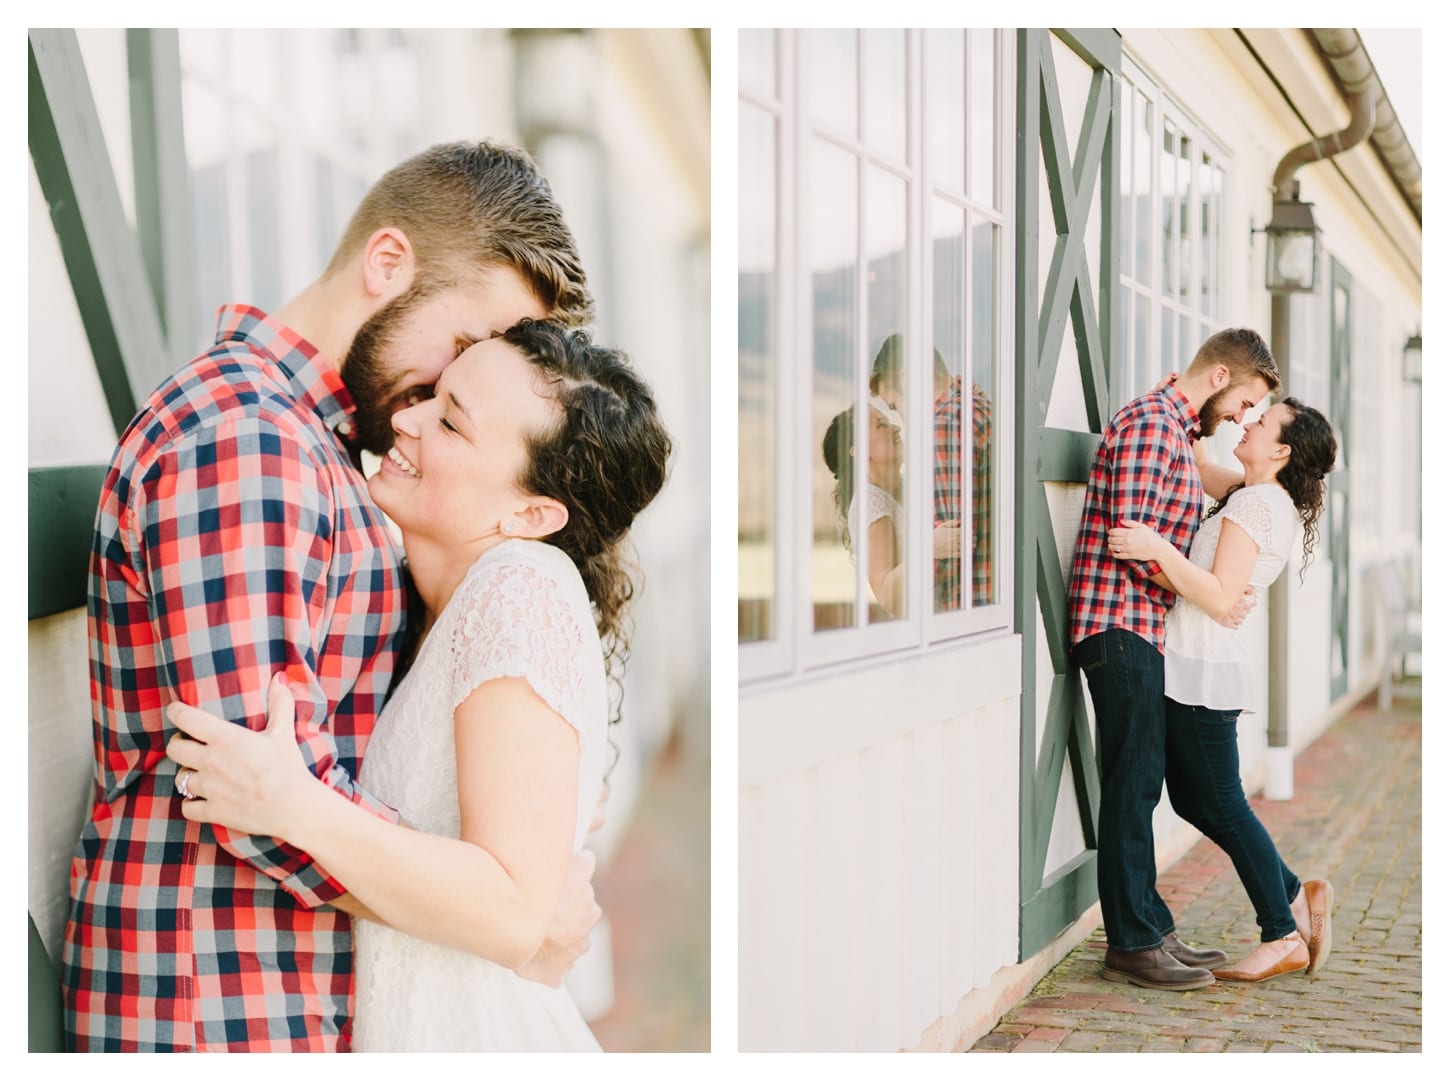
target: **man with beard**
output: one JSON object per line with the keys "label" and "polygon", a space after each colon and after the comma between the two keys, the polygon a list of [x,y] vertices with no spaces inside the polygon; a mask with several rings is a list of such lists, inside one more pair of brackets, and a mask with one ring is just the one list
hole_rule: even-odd
{"label": "man with beard", "polygon": [[[1244,414],[1280,384],[1276,362],[1260,335],[1249,329],[1228,329],[1214,334],[1202,345],[1184,374],[1124,406],[1106,427],[1091,469],[1069,583],[1070,655],[1086,676],[1095,711],[1100,745],[1101,794],[1098,836],[1098,887],[1108,944],[1103,975],[1109,980],[1172,990],[1189,990],[1213,983],[1211,968],[1227,960],[1223,952],[1195,950],[1177,938],[1173,916],[1157,892],[1152,817],[1165,781],[1164,618],[1175,597],[1157,563],[1119,560],[1109,552],[1108,530],[1130,520],[1149,525],[1186,555],[1202,518],[1203,490],[1192,444],[1227,418],[1241,424]],[[1236,625],[1249,610],[1246,600],[1228,619]]]}
{"label": "man with beard", "polygon": [[[63,964],[67,1037],[75,1050],[347,1050],[352,998],[350,914],[367,915],[308,855],[276,841],[189,822],[179,809],[188,792],[167,757],[163,709],[174,700],[190,701],[239,723],[264,724],[269,680],[284,669],[297,702],[296,735],[314,772],[347,797],[396,822],[399,816],[355,783],[366,745],[387,694],[405,622],[405,581],[390,536],[357,468],[357,450],[389,451],[392,412],[431,390],[441,371],[467,346],[531,317],[583,324],[592,310],[582,265],[549,187],[527,154],[486,142],[435,146],[391,170],[366,194],[323,275],[274,315],[243,305],[220,309],[216,345],[162,382],[121,437],[101,493],[91,559],[88,617],[95,754],[94,805],[73,860]],[[546,947],[521,974],[556,984],[579,953],[598,912],[581,859]]]}

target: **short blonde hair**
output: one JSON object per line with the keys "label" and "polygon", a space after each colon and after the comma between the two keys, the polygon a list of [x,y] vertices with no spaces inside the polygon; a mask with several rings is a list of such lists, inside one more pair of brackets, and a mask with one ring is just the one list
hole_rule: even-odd
{"label": "short blonde hair", "polygon": [[1275,358],[1261,335],[1249,328],[1229,328],[1213,334],[1201,345],[1187,369],[1188,375],[1198,375],[1220,364],[1227,365],[1234,383],[1247,382],[1256,376],[1264,380],[1271,394],[1281,386],[1281,378]]}
{"label": "short blonde hair", "polygon": [[395,226],[405,234],[415,253],[418,289],[429,293],[477,270],[505,266],[518,271],[547,310],[551,319],[569,325],[585,325],[593,315],[593,304],[575,242],[547,182],[528,153],[499,143],[469,141],[435,145],[394,167],[371,187],[354,213],[324,274],[333,275],[355,256],[378,229]]}

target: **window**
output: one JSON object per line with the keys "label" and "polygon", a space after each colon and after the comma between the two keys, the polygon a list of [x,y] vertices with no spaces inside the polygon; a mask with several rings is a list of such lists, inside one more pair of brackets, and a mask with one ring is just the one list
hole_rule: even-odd
{"label": "window", "polygon": [[1123,61],[1120,238],[1121,242],[1119,328],[1122,348],[1113,373],[1112,400],[1118,407],[1142,393],[1170,371],[1182,371],[1205,339],[1224,326],[1221,302],[1226,154],[1140,69],[1126,56]]}
{"label": "window", "polygon": [[749,679],[1010,625],[1003,499],[1010,486],[1010,303],[1012,122],[1012,36],[998,31],[814,30],[740,32],[739,405],[739,631],[743,678]]}

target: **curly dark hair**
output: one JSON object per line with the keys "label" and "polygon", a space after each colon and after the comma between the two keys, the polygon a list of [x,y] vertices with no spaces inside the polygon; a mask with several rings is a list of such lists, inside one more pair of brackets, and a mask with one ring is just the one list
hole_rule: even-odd
{"label": "curly dark hair", "polygon": [[833,496],[836,512],[838,533],[848,551],[853,550],[847,524],[848,510],[854,494],[854,474],[855,458],[851,452],[854,445],[854,407],[850,407],[835,415],[828,426],[822,442],[823,459],[836,481]]}
{"label": "curly dark hair", "polygon": [[[1299,513],[1304,531],[1304,555],[1299,574],[1301,579],[1310,562],[1318,539],[1317,522],[1321,515],[1326,490],[1325,477],[1333,469],[1338,452],[1338,443],[1330,424],[1321,412],[1292,397],[1285,397],[1280,404],[1287,406],[1293,416],[1281,428],[1277,441],[1290,447],[1290,456],[1276,476],[1276,481],[1289,495]],[[1205,517],[1212,517],[1243,484],[1233,486]]]}
{"label": "curly dark hair", "polygon": [[[567,554],[579,571],[595,610],[596,626],[605,651],[606,670],[622,695],[622,675],[629,655],[628,606],[635,593],[638,569],[625,553],[628,532],[637,515],[655,498],[666,480],[671,441],[659,417],[652,393],[622,352],[593,344],[587,332],[544,321],[525,320],[500,335],[533,366],[544,393],[558,403],[562,418],[553,429],[535,434],[525,442],[529,461],[518,483],[525,491],[558,500],[569,512],[566,526],[542,540]],[[611,722],[619,720],[617,702]]]}

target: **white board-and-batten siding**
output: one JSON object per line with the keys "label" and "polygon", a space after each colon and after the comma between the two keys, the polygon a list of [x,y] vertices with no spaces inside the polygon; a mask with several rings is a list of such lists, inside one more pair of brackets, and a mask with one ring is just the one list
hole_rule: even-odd
{"label": "white board-and-batten siding", "polygon": [[775,685],[742,689],[740,827],[740,1045],[749,1050],[893,1051],[917,1045],[926,1029],[1017,958],[1018,799],[1021,644],[1016,635],[1001,635]]}

